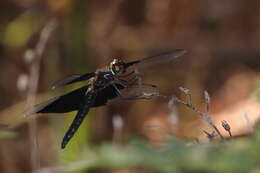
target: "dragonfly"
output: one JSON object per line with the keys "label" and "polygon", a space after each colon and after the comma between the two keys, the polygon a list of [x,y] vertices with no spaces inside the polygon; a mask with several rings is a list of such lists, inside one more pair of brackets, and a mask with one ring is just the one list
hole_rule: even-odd
{"label": "dragonfly", "polygon": [[109,66],[99,69],[94,72],[87,73],[80,75],[72,75],[53,83],[52,88],[53,89],[78,82],[88,81],[87,85],[60,96],[52,98],[29,109],[25,114],[28,115],[44,113],[65,113],[73,111],[77,111],[76,115],[65,135],[62,140],[61,144],[61,148],[64,149],[78,129],[91,108],[106,105],[108,101],[115,98],[119,98],[124,100],[149,99],[159,94],[155,92],[138,92],[132,95],[127,95],[122,94],[122,90],[127,89],[132,89],[150,87],[156,87],[155,85],[142,83],[138,70],[139,69],[153,65],[170,62],[186,53],[186,49],[175,49],[175,50],[148,57],[138,60],[129,62],[125,62],[120,58],[113,59]]}

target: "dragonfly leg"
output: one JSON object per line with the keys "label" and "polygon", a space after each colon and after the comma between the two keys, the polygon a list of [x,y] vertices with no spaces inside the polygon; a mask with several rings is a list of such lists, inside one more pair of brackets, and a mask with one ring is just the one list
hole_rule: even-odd
{"label": "dragonfly leg", "polygon": [[117,83],[124,86],[125,88],[129,87],[129,85],[127,81],[122,79],[119,79],[115,80],[115,83]]}
{"label": "dragonfly leg", "polygon": [[129,81],[129,85],[132,86],[138,81],[138,85],[143,86],[147,86],[155,88],[157,88],[157,86],[156,85],[143,83],[141,81],[141,77],[136,75],[131,79]]}
{"label": "dragonfly leg", "polygon": [[134,76],[133,78],[129,80],[129,86],[133,86],[135,83],[139,81],[139,77],[138,76]]}
{"label": "dragonfly leg", "polygon": [[[141,78],[141,77],[137,71],[136,70],[132,70],[132,71],[125,75],[118,76],[120,77],[116,79],[125,83],[130,86],[131,86],[137,82],[138,80],[140,84]],[[132,75],[134,76],[129,79],[127,80],[120,78],[123,77],[130,77]]]}
{"label": "dragonfly leg", "polygon": [[120,98],[121,99],[126,100],[130,100],[134,99],[133,96],[127,97],[129,96],[123,96],[121,92],[114,83],[112,84],[113,86],[116,90],[117,94]]}
{"label": "dragonfly leg", "polygon": [[113,85],[117,84],[121,85],[125,88],[128,88],[129,86],[127,82],[123,80],[115,79],[117,80],[113,80],[107,83],[102,87],[96,90],[98,91],[102,90],[107,87],[111,85],[115,86]]}
{"label": "dragonfly leg", "polygon": [[116,80],[115,82],[119,84],[124,86],[125,88],[129,88],[133,86],[138,80],[137,76],[135,76],[128,81],[121,79]]}
{"label": "dragonfly leg", "polygon": [[120,75],[120,77],[127,77],[135,73],[135,71],[133,71],[129,72],[129,73],[124,75]]}
{"label": "dragonfly leg", "polygon": [[141,83],[137,81],[140,81],[140,76],[136,75],[135,74],[132,78],[127,81],[122,79],[118,79],[125,82],[128,84],[129,88],[130,87],[137,83],[138,82],[139,83]]}
{"label": "dragonfly leg", "polygon": [[157,88],[157,85],[144,83],[141,83],[142,86],[148,86],[153,88]]}
{"label": "dragonfly leg", "polygon": [[120,98],[121,99],[125,100],[129,100],[144,99],[150,99],[154,97],[159,96],[159,93],[155,92],[157,93],[154,92],[148,93],[143,92],[137,95],[129,96],[123,96],[122,94],[115,84],[112,84],[116,90],[118,95]]}
{"label": "dragonfly leg", "polygon": [[127,81],[123,79],[119,79],[119,78],[113,81],[112,83],[116,83],[121,85],[125,87],[126,88],[130,88],[136,81],[133,82],[132,80],[136,80],[136,77],[131,78],[129,81]]}
{"label": "dragonfly leg", "polygon": [[[122,85],[126,88],[129,88],[133,87],[136,83],[138,85],[136,86],[146,86],[154,88],[157,88],[157,86],[152,84],[142,83],[140,80],[140,76],[136,76],[136,75],[128,81],[124,80],[125,79],[120,79],[116,80],[116,83],[120,83],[118,84]],[[138,84],[137,83],[137,81],[139,81]]]}

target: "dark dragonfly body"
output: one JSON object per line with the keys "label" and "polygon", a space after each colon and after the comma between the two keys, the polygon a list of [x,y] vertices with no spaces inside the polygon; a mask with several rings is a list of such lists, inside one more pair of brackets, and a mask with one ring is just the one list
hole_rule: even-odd
{"label": "dark dragonfly body", "polygon": [[26,115],[29,115],[37,113],[64,113],[74,111],[78,111],[73,121],[65,135],[62,141],[61,148],[65,148],[70,139],[71,139],[83,121],[89,110],[91,108],[105,105],[108,101],[114,98],[119,97],[123,99],[147,99],[153,97],[153,94],[142,93],[138,95],[135,95],[126,97],[122,95],[121,90],[128,88],[144,86],[156,87],[154,85],[144,84],[140,82],[140,77],[137,75],[135,70],[127,72],[128,68],[135,65],[135,69],[142,68],[151,65],[161,63],[169,62],[174,59],[186,53],[185,49],[176,49],[176,50],[169,52],[164,53],[159,55],[153,56],[139,60],[126,63],[119,59],[114,59],[110,64],[110,66],[96,71],[96,72],[87,73],[82,75],[73,75],[66,78],[62,80],[55,82],[52,86],[53,89],[70,84],[83,81],[89,80],[88,86],[87,85],[61,96],[53,98],[43,103],[37,105],[32,108],[26,112]]}

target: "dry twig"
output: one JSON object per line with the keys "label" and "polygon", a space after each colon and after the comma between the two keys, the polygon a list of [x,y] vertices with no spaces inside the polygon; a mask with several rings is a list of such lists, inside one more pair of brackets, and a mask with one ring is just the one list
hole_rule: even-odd
{"label": "dry twig", "polygon": [[[42,30],[40,34],[40,37],[38,42],[36,45],[35,49],[30,49],[26,50],[24,57],[27,61],[30,60],[31,64],[29,78],[29,89],[27,95],[27,104],[29,108],[35,104],[36,95],[38,87],[39,76],[40,70],[40,66],[43,53],[46,47],[48,41],[51,37],[51,35],[54,30],[57,26],[58,23],[56,19],[51,19],[45,26]],[[29,132],[31,148],[31,163],[32,169],[33,171],[37,170],[40,166],[40,161],[38,153],[38,147],[36,135],[37,127],[37,123],[35,118],[32,118],[29,122]]]}
{"label": "dry twig", "polygon": [[215,131],[214,131],[211,133],[208,132],[204,130],[202,131],[208,136],[206,137],[210,140],[208,141],[213,141],[216,136]]}
{"label": "dry twig", "polygon": [[[206,122],[215,130],[222,140],[224,139],[223,135],[220,132],[216,126],[213,122],[213,121],[209,115],[200,111],[195,107],[192,104],[192,103],[189,103],[182,100],[175,96],[172,97],[172,98],[174,102],[176,102],[184,105],[190,109],[194,112],[196,113]],[[191,98],[190,97],[189,102],[190,102]],[[190,92],[187,93],[190,95]]]}

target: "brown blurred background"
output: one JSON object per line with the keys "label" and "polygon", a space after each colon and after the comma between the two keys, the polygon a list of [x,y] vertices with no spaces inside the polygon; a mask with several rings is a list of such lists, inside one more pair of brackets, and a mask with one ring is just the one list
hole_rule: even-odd
{"label": "brown blurred background", "polygon": [[[60,79],[70,74],[89,72],[106,65],[115,57],[121,57],[126,61],[134,60],[167,50],[181,48],[188,50],[188,54],[180,58],[173,63],[153,67],[142,71],[144,81],[158,85],[161,92],[168,95],[177,95],[185,99],[177,88],[181,86],[191,89],[193,104],[204,111],[203,94],[204,90],[208,91],[211,96],[210,112],[218,127],[223,119],[228,120],[235,135],[248,133],[260,114],[259,105],[255,96],[257,92],[260,61],[260,1],[254,0],[249,1],[243,0],[196,0],[134,0],[130,1],[122,0],[74,0],[46,1],[26,0],[1,0],[0,5],[0,117],[1,124],[10,125],[16,136],[0,139],[0,172],[31,172],[33,168],[31,159],[32,145],[30,141],[28,124],[21,115],[28,107],[25,100],[28,96],[31,64],[24,54],[37,45],[42,28],[52,19],[56,20],[57,26],[48,40],[40,61],[39,81],[37,90],[39,101],[69,91],[72,87],[61,89],[56,92],[50,91],[49,87],[53,81]],[[36,130],[37,146],[38,168],[50,167],[75,160],[78,154],[88,146],[97,145],[109,141],[125,143],[134,136],[139,136],[146,139],[155,144],[163,143],[165,139],[173,134],[181,138],[193,138],[202,136],[202,130],[208,128],[197,115],[181,106],[169,107],[168,100],[158,99],[140,101],[111,101],[108,106],[94,109],[90,113],[77,135],[72,139],[73,143],[64,151],[59,150],[60,142],[73,117],[73,113],[57,116],[53,115],[38,117]]]}

